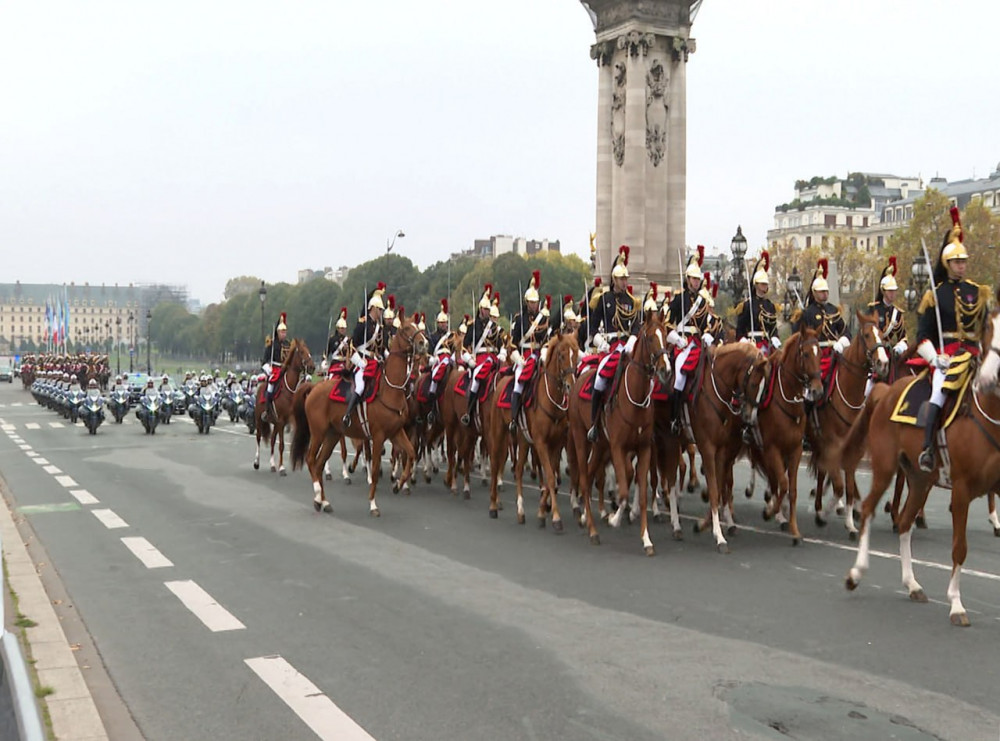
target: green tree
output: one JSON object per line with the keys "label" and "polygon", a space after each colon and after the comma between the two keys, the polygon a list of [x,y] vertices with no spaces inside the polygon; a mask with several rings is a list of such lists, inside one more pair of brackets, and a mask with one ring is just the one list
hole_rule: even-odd
{"label": "green tree", "polygon": [[224,291],[224,298],[227,300],[239,295],[248,294],[257,294],[262,283],[261,279],[255,276],[240,276],[229,279],[226,284]]}

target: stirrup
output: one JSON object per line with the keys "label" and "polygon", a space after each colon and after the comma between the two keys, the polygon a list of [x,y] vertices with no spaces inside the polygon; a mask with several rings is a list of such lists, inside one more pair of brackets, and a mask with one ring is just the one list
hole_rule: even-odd
{"label": "stirrup", "polygon": [[590,427],[587,433],[587,438],[588,442],[594,443],[597,441],[598,435],[597,425],[595,424]]}
{"label": "stirrup", "polygon": [[932,472],[934,468],[934,452],[933,448],[924,448],[921,452],[918,458],[918,466],[920,470],[926,473]]}
{"label": "stirrup", "polygon": [[426,419],[428,425],[433,425],[436,420],[436,414],[432,409],[427,415]]}
{"label": "stirrup", "polygon": [[347,413],[342,418],[342,423],[344,427],[349,427],[352,421],[351,418],[351,413]]}
{"label": "stirrup", "polygon": [[517,418],[512,418],[508,425],[508,431],[513,434],[517,429]]}
{"label": "stirrup", "polygon": [[464,413],[460,419],[461,424],[466,427],[470,426],[471,421],[469,413]]}

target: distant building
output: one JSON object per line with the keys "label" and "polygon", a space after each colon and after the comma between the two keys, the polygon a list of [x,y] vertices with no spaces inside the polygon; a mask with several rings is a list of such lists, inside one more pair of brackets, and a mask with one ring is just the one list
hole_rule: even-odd
{"label": "distant building", "polygon": [[44,347],[56,328],[76,347],[89,347],[95,351],[112,346],[116,336],[125,344],[134,344],[146,336],[146,313],[159,303],[170,302],[186,305],[188,300],[186,287],[157,284],[118,286],[80,284],[28,284],[17,282],[0,284],[0,345],[16,351],[29,347]]}
{"label": "distant building", "polygon": [[537,240],[528,240],[523,237],[514,237],[510,235],[494,235],[487,239],[475,239],[472,248],[451,255],[452,259],[463,257],[473,257],[477,259],[494,259],[504,254],[511,253],[518,254],[526,257],[545,251],[560,252],[560,240],[551,241],[547,239]]}

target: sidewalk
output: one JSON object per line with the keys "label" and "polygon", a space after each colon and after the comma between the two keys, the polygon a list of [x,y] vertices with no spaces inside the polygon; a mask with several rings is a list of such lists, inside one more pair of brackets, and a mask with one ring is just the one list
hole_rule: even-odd
{"label": "sidewalk", "polygon": [[[51,688],[52,693],[38,700],[39,709],[43,714],[46,709],[51,720],[51,730],[58,741],[110,741],[88,686],[49,595],[46,591],[36,563],[32,558],[14,518],[18,516],[10,511],[11,495],[4,482],[0,479],[0,532],[3,544],[3,558],[7,571],[7,584],[17,597],[19,613],[34,622],[34,626],[25,629],[28,643],[25,660],[37,676],[37,686]],[[22,629],[14,625],[19,615],[13,613],[7,617],[8,631],[20,636]],[[24,524],[25,531],[30,534],[30,527]],[[35,539],[29,535],[28,542],[32,543]]]}

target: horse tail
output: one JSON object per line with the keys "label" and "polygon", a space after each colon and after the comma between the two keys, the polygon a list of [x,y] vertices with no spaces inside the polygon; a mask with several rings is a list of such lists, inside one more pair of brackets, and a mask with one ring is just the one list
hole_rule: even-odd
{"label": "horse tail", "polygon": [[305,408],[307,397],[314,387],[312,383],[306,382],[295,393],[293,398],[294,432],[291,448],[291,457],[293,470],[301,469],[310,440],[310,434],[308,418]]}

